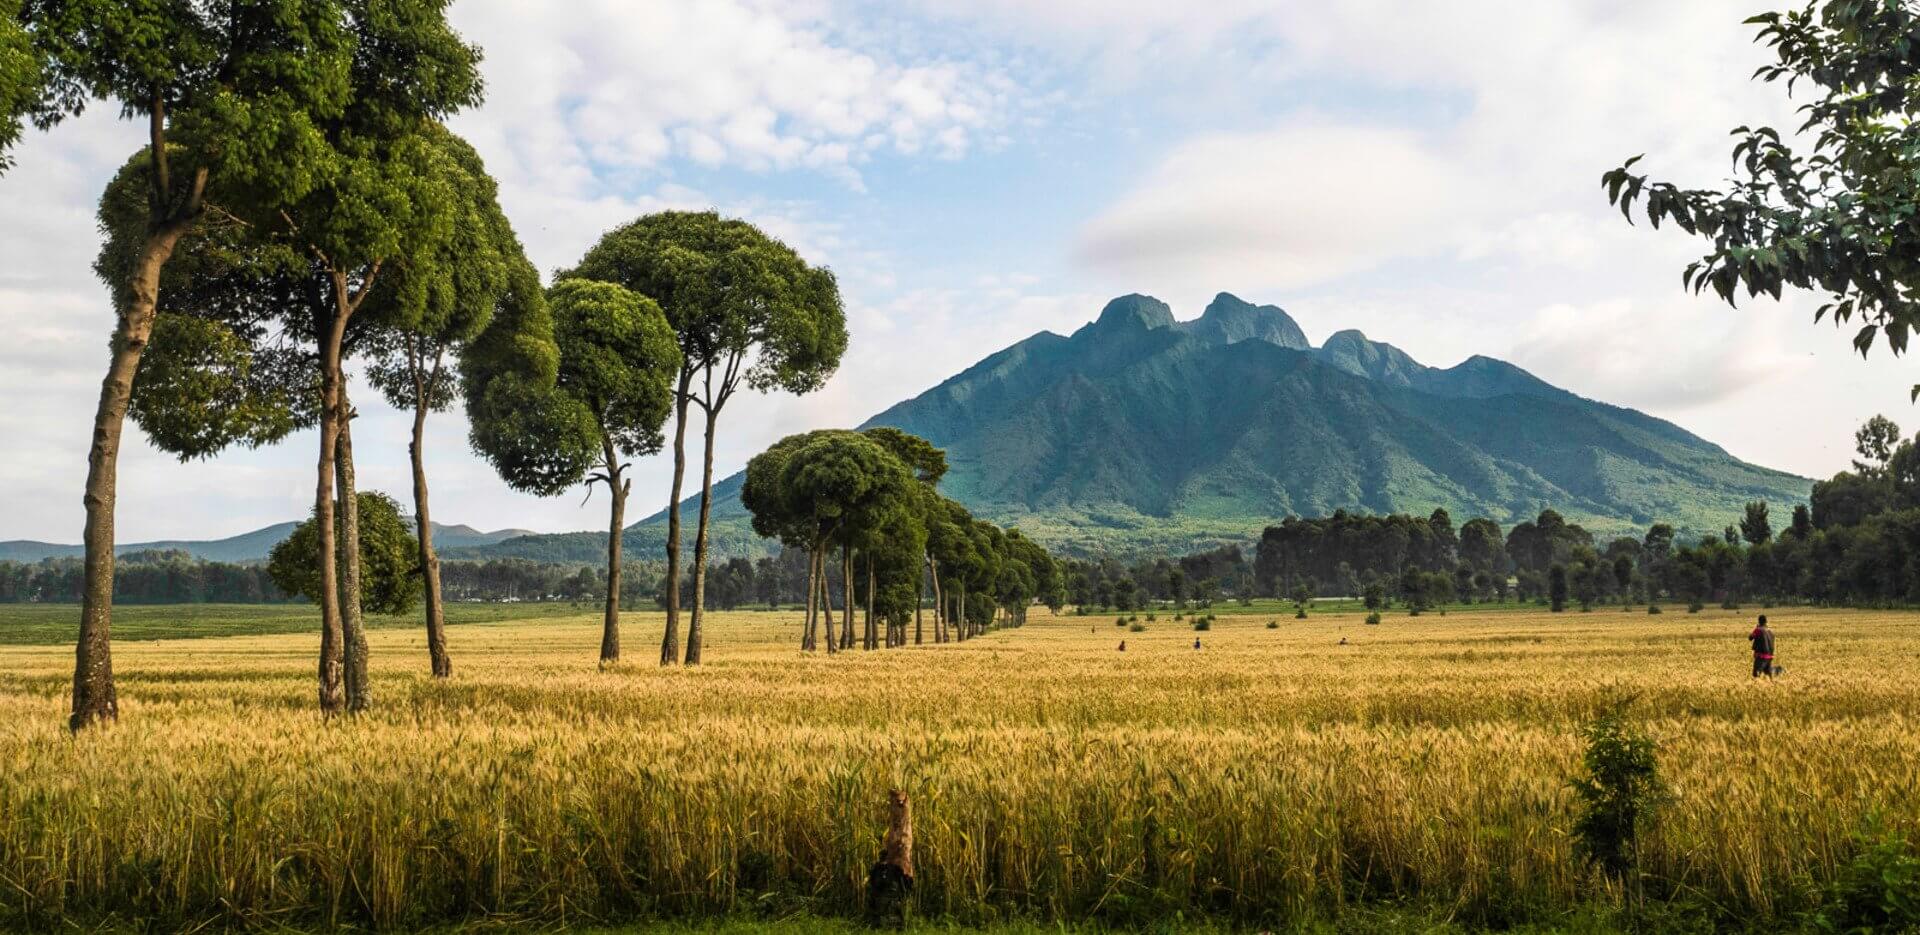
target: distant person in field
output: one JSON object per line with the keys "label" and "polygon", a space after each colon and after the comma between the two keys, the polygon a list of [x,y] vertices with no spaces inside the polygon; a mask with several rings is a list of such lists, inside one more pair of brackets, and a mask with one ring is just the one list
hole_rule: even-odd
{"label": "distant person in field", "polygon": [[1775,674],[1773,663],[1775,647],[1775,638],[1765,615],[1760,615],[1757,624],[1748,636],[1753,652],[1753,663],[1752,676],[1756,678],[1764,675],[1770,678]]}
{"label": "distant person in field", "polygon": [[1200,639],[1196,638],[1193,644],[1193,650],[1202,650],[1202,644]]}
{"label": "distant person in field", "polygon": [[1126,643],[1123,639],[1118,646],[1118,651],[1123,652],[1126,650]]}

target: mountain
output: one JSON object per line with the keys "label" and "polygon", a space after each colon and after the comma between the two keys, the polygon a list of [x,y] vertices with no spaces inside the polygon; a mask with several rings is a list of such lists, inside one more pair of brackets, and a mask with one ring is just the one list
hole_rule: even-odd
{"label": "mountain", "polygon": [[[116,554],[154,550],[175,550],[187,552],[202,560],[235,563],[264,561],[273,547],[290,535],[298,523],[283,522],[228,538],[216,540],[166,540],[116,544]],[[434,523],[435,548],[454,549],[488,546],[516,537],[532,535],[529,530],[513,529],[484,532],[467,525],[446,525]],[[23,540],[0,541],[0,561],[35,562],[48,558],[75,557],[82,555],[83,546]]]}

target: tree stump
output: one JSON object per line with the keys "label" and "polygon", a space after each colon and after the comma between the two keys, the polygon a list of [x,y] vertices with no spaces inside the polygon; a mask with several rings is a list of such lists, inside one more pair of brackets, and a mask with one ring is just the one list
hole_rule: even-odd
{"label": "tree stump", "polygon": [[909,800],[903,791],[895,789],[888,793],[888,825],[880,857],[870,870],[868,884],[868,914],[873,923],[904,924],[909,899],[913,885],[912,845],[912,825]]}

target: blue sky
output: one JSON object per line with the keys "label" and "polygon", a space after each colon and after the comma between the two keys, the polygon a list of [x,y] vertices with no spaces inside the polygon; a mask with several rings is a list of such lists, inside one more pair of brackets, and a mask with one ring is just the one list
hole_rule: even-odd
{"label": "blue sky", "polygon": [[[1845,467],[1853,427],[1876,411],[1911,423],[1907,361],[1851,356],[1845,335],[1811,323],[1811,296],[1735,310],[1680,292],[1677,273],[1696,251],[1683,237],[1629,227],[1606,207],[1597,176],[1630,154],[1677,180],[1711,184],[1724,174],[1727,129],[1745,122],[1788,122],[1789,104],[1745,78],[1763,59],[1740,22],[1760,0],[1616,0],[1405,2],[1026,0],[577,0],[567,3],[455,0],[454,21],[487,51],[488,103],[453,122],[486,156],[521,236],[543,271],[568,265],[608,227],[661,207],[711,207],[755,221],[840,275],[853,333],[851,352],[829,387],[809,397],[742,398],[722,417],[721,475],[787,432],[853,423],[1038,330],[1072,331],[1114,294],[1148,292],[1190,318],[1219,290],[1288,308],[1314,341],[1351,326],[1443,367],[1478,352],[1511,360],[1568,389],[1666,417],[1755,462],[1817,476]],[[0,432],[12,445],[0,468],[0,537],[78,541],[87,432],[111,318],[88,266],[96,246],[91,207],[113,166],[141,142],[139,129],[103,111],[29,140],[0,186],[0,314],[17,340],[0,351]],[[303,433],[274,448],[183,466],[134,438],[122,458],[121,540],[228,535],[305,514],[310,502],[313,438]],[[512,494],[466,448],[464,423],[453,413],[431,423],[435,515],[448,522],[552,531],[599,527],[603,503]],[[405,422],[362,385],[356,439],[363,484],[406,496]],[[668,464],[664,456],[639,464],[631,515],[664,505]]]}

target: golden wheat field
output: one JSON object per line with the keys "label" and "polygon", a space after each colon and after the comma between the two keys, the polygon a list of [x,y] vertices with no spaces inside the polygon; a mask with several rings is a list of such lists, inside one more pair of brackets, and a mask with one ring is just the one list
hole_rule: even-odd
{"label": "golden wheat field", "polygon": [[663,670],[652,664],[659,614],[627,615],[628,666],[597,672],[595,617],[453,627],[454,678],[436,684],[417,631],[374,630],[375,712],[326,724],[314,712],[314,634],[125,643],[116,648],[122,722],[72,739],[63,728],[72,651],[58,646],[0,648],[0,911],[24,925],[75,917],[214,924],[395,927],[493,917],[563,924],[794,908],[831,915],[858,913],[889,787],[905,789],[914,803],[917,914],[971,921],[1017,918],[1123,921],[1177,912],[1243,920],[1307,919],[1376,900],[1434,905],[1459,918],[1491,921],[1609,896],[1575,859],[1569,837],[1582,722],[1623,694],[1659,748],[1673,797],[1643,859],[1663,885],[1726,912],[1781,919],[1831,871],[1868,813],[1913,836],[1920,822],[1920,614],[1786,609],[1774,611],[1785,678],[1758,684],[1748,676],[1747,613],[1508,613],[1304,619],[1225,615],[1203,634],[1164,617],[1133,633],[1106,617],[1048,616],[962,644],[802,657],[797,612],[715,614],[705,667]]}

